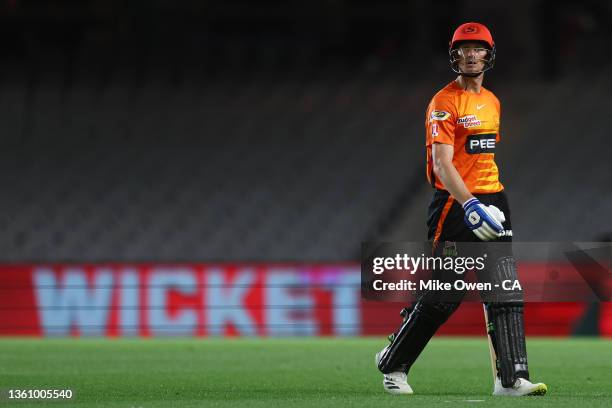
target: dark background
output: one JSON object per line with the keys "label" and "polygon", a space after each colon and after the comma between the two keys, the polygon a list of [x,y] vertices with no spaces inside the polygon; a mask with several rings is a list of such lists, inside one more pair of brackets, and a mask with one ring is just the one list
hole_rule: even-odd
{"label": "dark background", "polygon": [[495,92],[502,102],[502,138],[497,157],[512,209],[516,241],[606,240],[612,233],[608,120],[612,82],[609,76],[612,5],[604,1],[519,1],[504,3],[480,1],[123,1],[115,0],[67,1],[4,0],[0,5],[0,261],[282,260],[357,260],[361,241],[382,239],[425,240],[425,214],[431,191],[425,179],[424,112],[432,95],[455,77],[448,63],[447,47],[454,28],[465,21],[479,21],[491,28],[497,47],[496,67],[486,75],[485,86]]}

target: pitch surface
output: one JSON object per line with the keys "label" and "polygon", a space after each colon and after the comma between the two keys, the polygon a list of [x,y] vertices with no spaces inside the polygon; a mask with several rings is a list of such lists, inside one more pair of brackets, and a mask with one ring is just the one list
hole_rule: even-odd
{"label": "pitch surface", "polygon": [[[409,381],[415,392],[413,396],[392,396],[383,392],[381,376],[375,368],[373,355],[385,344],[385,339],[301,339],[90,340],[86,339],[52,340],[0,339],[0,388],[3,394],[0,406],[39,407],[51,406],[118,407],[309,407],[336,406],[367,407],[452,406],[553,406],[558,407],[593,406],[612,406],[612,341],[593,339],[528,339],[528,347],[532,380],[548,383],[548,396],[507,399],[491,396],[492,382],[487,341],[483,338],[438,338],[433,340],[411,371]],[[8,388],[29,389],[72,389],[75,395],[73,401],[6,401],[6,392]]]}

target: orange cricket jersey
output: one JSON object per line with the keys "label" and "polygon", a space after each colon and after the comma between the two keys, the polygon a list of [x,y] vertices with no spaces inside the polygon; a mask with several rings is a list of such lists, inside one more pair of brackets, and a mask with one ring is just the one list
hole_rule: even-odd
{"label": "orange cricket jersey", "polygon": [[432,150],[432,143],[442,143],[454,146],[453,163],[468,189],[472,193],[495,193],[503,190],[503,186],[500,182],[498,169],[494,159],[496,143],[499,142],[500,104],[496,96],[491,92],[483,87],[479,94],[468,92],[461,88],[454,80],[437,93],[432,99],[428,107],[425,120],[426,134],[427,164],[427,176],[430,183],[438,189],[446,189],[436,177],[433,171]]}

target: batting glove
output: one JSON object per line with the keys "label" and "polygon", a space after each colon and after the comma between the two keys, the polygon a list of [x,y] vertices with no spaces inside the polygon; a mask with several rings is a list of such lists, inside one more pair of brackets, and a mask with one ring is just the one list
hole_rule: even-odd
{"label": "batting glove", "polygon": [[463,208],[465,212],[464,220],[467,225],[481,241],[487,241],[493,240],[499,237],[504,230],[502,223],[505,222],[505,216],[503,212],[493,205],[487,206],[483,205],[477,198],[473,198],[463,203]]}

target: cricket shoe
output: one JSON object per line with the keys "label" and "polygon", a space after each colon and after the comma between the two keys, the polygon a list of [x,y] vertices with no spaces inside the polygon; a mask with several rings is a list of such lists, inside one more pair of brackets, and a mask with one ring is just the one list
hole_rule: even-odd
{"label": "cricket shoe", "polygon": [[493,396],[512,396],[516,397],[523,396],[542,396],[546,394],[547,390],[547,386],[543,383],[532,383],[528,380],[522,378],[518,378],[513,386],[509,388],[503,388],[500,377],[497,377],[495,381]]}
{"label": "cricket shoe", "polygon": [[[407,374],[402,371],[395,371],[387,374],[383,374],[383,387],[388,393],[397,395],[404,394],[413,394],[413,391],[411,387],[407,382]],[[375,355],[375,360],[377,367],[380,360],[385,349]]]}

